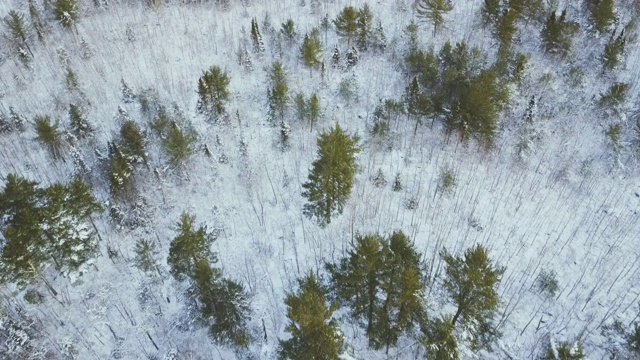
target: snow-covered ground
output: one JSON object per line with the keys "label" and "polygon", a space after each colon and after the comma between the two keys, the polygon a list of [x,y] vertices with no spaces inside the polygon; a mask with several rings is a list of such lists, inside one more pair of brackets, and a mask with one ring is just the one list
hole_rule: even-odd
{"label": "snow-covered ground", "polygon": [[[106,212],[94,219],[101,238],[100,254],[92,268],[75,282],[48,272],[59,296],[49,296],[44,304],[31,306],[13,286],[2,289],[4,303],[21,306],[43,326],[42,346],[56,351],[55,359],[75,348],[75,358],[169,358],[172,352],[185,359],[227,359],[244,356],[213,343],[205,330],[189,320],[184,287],[169,276],[166,258],[180,212],[195,214],[197,222],[223,230],[213,248],[226,275],[244,284],[252,296],[252,330],[258,340],[249,349],[257,359],[275,359],[278,339],[286,337],[284,295],[294,289],[295,279],[312,269],[323,273],[324,263],[342,258],[357,233],[405,231],[423,255],[431,284],[426,292],[430,316],[454,311],[437,284],[444,269],[438,254],[443,247],[456,254],[479,242],[488,248],[493,259],[507,268],[498,290],[502,301],[498,317],[504,334],[494,353],[464,354],[464,358],[525,359],[536,357],[549,334],[559,341],[581,339],[590,358],[599,359],[605,356],[600,326],[620,318],[626,326],[637,317],[640,295],[639,281],[640,190],[636,161],[626,149],[617,165],[603,133],[611,123],[623,122],[624,142],[630,139],[639,65],[637,43],[628,44],[628,62],[614,79],[631,83],[626,118],[597,112],[597,97],[609,87],[615,77],[600,75],[598,59],[606,37],[581,32],[575,39],[576,52],[561,61],[541,54],[538,23],[521,24],[519,50],[531,55],[523,86],[512,90],[511,106],[502,115],[502,129],[494,150],[488,152],[445,136],[440,124],[427,122],[413,135],[414,124],[403,116],[392,122],[392,138],[381,145],[370,139],[371,114],[381,98],[400,99],[408,81],[401,68],[407,41],[403,30],[415,16],[410,0],[369,2],[373,12],[384,27],[389,45],[384,53],[364,52],[354,70],[337,70],[328,65],[335,44],[345,53],[347,43],[338,39],[333,29],[321,33],[327,70],[323,79],[319,70],[309,71],[297,57],[302,34],[317,26],[326,13],[331,20],[346,5],[362,6],[361,1],[305,1],[241,1],[224,11],[211,4],[170,4],[153,11],[144,6],[111,1],[108,8],[96,8],[90,0],[81,2],[77,33],[53,26],[44,46],[34,42],[31,70],[9,56],[0,63],[0,110],[7,114],[10,106],[28,118],[47,113],[67,127],[68,103],[82,103],[97,134],[79,147],[93,172],[91,177],[96,197],[106,204],[110,199],[107,177],[99,171],[95,152],[117,135],[116,111],[121,105],[144,127],[145,121],[136,103],[123,104],[120,89],[122,79],[137,92],[153,87],[166,107],[178,106],[199,131],[198,145],[207,144],[214,157],[197,152],[181,171],[168,168],[157,141],[152,135],[149,150],[152,170],[141,169],[136,177],[148,226],[134,230],[116,228]],[[315,155],[317,134],[336,123],[362,137],[361,169],[344,212],[323,229],[302,215],[302,188]],[[313,131],[290,116],[292,147],[284,153],[277,148],[278,130],[266,122],[267,68],[279,58],[287,70],[291,93],[318,93],[324,117]],[[14,172],[45,184],[68,180],[74,175],[73,161],[53,161],[30,127],[25,133],[0,136],[0,177]],[[437,50],[446,41],[466,41],[495,56],[496,45],[488,29],[482,30],[478,1],[456,2],[443,28],[434,38],[429,24],[420,23],[420,46]],[[224,68],[230,76],[229,124],[209,124],[196,112],[196,84],[203,71],[214,65]],[[344,317],[342,329],[356,359],[410,359],[421,354],[416,341],[405,337],[388,355],[368,349],[363,330]],[[533,94],[538,98],[538,125],[545,136],[524,160],[515,154],[525,108]],[[149,277],[133,266],[135,241],[141,237],[158,241],[160,274]],[[251,54],[253,70],[248,71],[236,62],[236,51],[244,41],[250,51],[249,24],[256,17],[267,49],[264,54]],[[556,270],[560,288],[555,298],[545,299],[533,286],[541,269]],[[291,17],[299,34],[292,48],[283,40],[281,52],[275,42],[280,25]],[[454,172],[457,184],[448,195],[436,192],[441,171],[446,168]],[[69,92],[65,84],[66,71],[60,60],[64,53],[79,82],[79,91]],[[346,78],[356,88],[357,98],[347,103],[339,94],[339,84]],[[582,86],[568,86],[569,67],[577,65],[585,71]],[[15,8],[29,13],[21,0],[0,3],[0,16]],[[381,168],[389,184],[379,189],[369,180]],[[390,185],[398,172],[405,189],[394,193]],[[247,157],[238,151],[241,139],[249,145]],[[411,211],[404,205],[413,198],[419,206]],[[569,14],[583,15],[576,5]],[[117,251],[117,256],[108,256],[107,248]],[[224,153],[229,163],[216,161]],[[263,322],[269,337],[263,342]]]}

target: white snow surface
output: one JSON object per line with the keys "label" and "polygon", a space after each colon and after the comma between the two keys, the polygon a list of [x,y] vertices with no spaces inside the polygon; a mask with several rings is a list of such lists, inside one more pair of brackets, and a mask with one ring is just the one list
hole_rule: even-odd
{"label": "white snow surface", "polygon": [[[148,226],[134,230],[116,229],[105,212],[94,219],[101,238],[99,258],[74,282],[49,270],[47,276],[59,295],[55,298],[41,286],[48,299],[41,306],[25,303],[22,292],[8,286],[3,292],[4,302],[20,306],[43,323],[42,346],[56,351],[60,359],[72,343],[78,359],[136,358],[169,358],[173,352],[185,359],[232,359],[246,356],[213,342],[203,327],[189,320],[185,286],[170,278],[166,258],[177,220],[183,211],[196,215],[196,222],[223,230],[213,246],[224,274],[242,283],[251,294],[251,330],[258,340],[247,350],[260,359],[276,358],[278,339],[287,339],[285,295],[295,289],[295,279],[312,270],[324,274],[324,263],[340,260],[358,233],[405,231],[422,253],[430,281],[425,295],[431,317],[455,310],[438,285],[444,266],[438,254],[443,247],[456,254],[475,244],[484,244],[496,262],[507,267],[498,290],[502,301],[497,317],[504,335],[494,352],[474,354],[462,347],[464,359],[527,359],[538,355],[550,334],[556,339],[583,340],[585,352],[593,359],[605,357],[599,326],[617,318],[628,324],[637,314],[640,294],[638,165],[630,150],[622,153],[623,168],[617,166],[603,131],[611,124],[625,120],[597,112],[596,99],[612,81],[600,75],[597,59],[606,38],[587,33],[576,36],[574,55],[563,61],[541,53],[538,23],[521,24],[519,50],[531,55],[524,86],[513,89],[511,105],[502,115],[501,132],[494,150],[486,152],[472,142],[464,146],[455,136],[447,139],[440,125],[427,122],[413,135],[414,124],[402,116],[392,123],[393,140],[381,146],[370,140],[371,115],[380,98],[400,99],[408,80],[400,68],[406,43],[403,30],[415,16],[409,0],[369,1],[375,18],[383,23],[389,45],[384,53],[360,52],[360,63],[351,71],[334,70],[329,64],[334,44],[346,53],[346,42],[338,39],[333,29],[321,34],[327,68],[325,78],[303,66],[298,57],[299,36],[291,49],[284,41],[281,55],[264,24],[266,14],[277,33],[281,23],[292,17],[300,35],[317,25],[326,12],[331,20],[346,5],[362,6],[361,1],[323,1],[317,10],[307,1],[244,0],[223,11],[211,3],[170,3],[153,12],[145,6],[112,0],[105,9],[81,0],[77,33],[53,26],[44,46],[33,41],[34,60],[30,70],[8,56],[0,64],[0,109],[6,113],[10,105],[29,119],[47,113],[68,127],[68,103],[82,102],[96,137],[78,144],[91,173],[95,196],[103,202],[109,201],[108,179],[98,171],[95,149],[103,150],[120,129],[115,119],[120,105],[141,125],[145,124],[137,104],[121,102],[121,78],[137,92],[153,86],[168,109],[175,103],[199,131],[198,145],[207,144],[214,157],[208,158],[198,151],[181,170],[169,169],[156,139],[150,135],[150,168],[159,169],[160,177],[141,167],[136,172],[136,185],[147,204]],[[361,169],[344,212],[323,229],[303,216],[302,184],[316,155],[315,137],[337,122],[347,131],[361,135],[363,150],[358,159]],[[277,148],[278,127],[271,127],[266,120],[267,67],[279,58],[287,70],[291,94],[318,92],[324,117],[312,131],[289,114],[292,147],[284,153]],[[70,156],[66,162],[52,160],[30,126],[25,133],[0,136],[0,176],[15,173],[46,184],[72,179],[74,171]],[[495,56],[496,44],[479,19],[479,1],[457,1],[442,30],[433,38],[429,24],[420,25],[421,47],[438,49],[446,41],[466,41]],[[230,76],[229,124],[210,124],[196,113],[197,78],[213,64],[222,67]],[[422,352],[415,340],[405,337],[390,352],[368,350],[364,330],[339,311],[346,340],[352,350],[344,359],[413,359]],[[538,120],[546,130],[542,142],[524,161],[515,157],[515,145],[530,96],[538,97]],[[146,275],[133,266],[135,240],[140,238],[158,240],[160,276]],[[248,72],[236,63],[236,49],[245,40],[250,52],[249,25],[252,17],[257,17],[267,52],[251,55],[254,69]],[[636,100],[639,53],[636,43],[630,43],[625,67],[617,72],[616,81],[630,82],[629,115]],[[533,286],[541,269],[556,270],[560,287],[555,299],[545,299]],[[69,67],[78,75],[80,94],[65,89],[65,70],[58,59],[61,48],[69,54]],[[453,169],[457,184],[450,194],[435,193],[442,168]],[[359,98],[346,104],[338,94],[339,81],[354,77]],[[572,89],[566,81],[569,64],[580,65],[585,72],[583,85]],[[0,16],[16,8],[28,14],[24,2],[15,0],[0,3]],[[389,185],[377,189],[369,179],[381,168]],[[91,48],[92,56],[84,60],[79,49],[83,38]],[[405,189],[395,193],[390,188],[397,172]],[[241,156],[238,145],[242,139],[248,144],[248,157]],[[419,203],[415,211],[405,208],[406,201],[413,198]],[[223,153],[230,157],[227,165],[215,160]],[[118,257],[107,257],[107,247],[117,250]],[[136,36],[134,41],[127,40],[127,28]],[[269,336],[263,341],[262,320]],[[570,7],[570,14],[579,14],[579,9]]]}

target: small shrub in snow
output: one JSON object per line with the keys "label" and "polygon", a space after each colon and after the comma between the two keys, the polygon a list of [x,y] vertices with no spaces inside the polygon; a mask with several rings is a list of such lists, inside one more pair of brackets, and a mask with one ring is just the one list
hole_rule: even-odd
{"label": "small shrub in snow", "polygon": [[548,271],[546,269],[542,269],[536,279],[536,286],[537,290],[547,298],[554,298],[559,288],[556,271],[552,270]]}

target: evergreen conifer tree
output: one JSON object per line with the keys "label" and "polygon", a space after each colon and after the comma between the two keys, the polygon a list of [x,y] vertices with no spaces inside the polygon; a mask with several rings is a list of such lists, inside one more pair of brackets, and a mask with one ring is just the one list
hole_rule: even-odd
{"label": "evergreen conifer tree", "polygon": [[33,54],[28,43],[29,37],[27,26],[25,23],[24,16],[16,11],[12,9],[5,18],[4,23],[7,29],[9,39],[10,39],[17,52],[21,52],[28,51],[32,58]]}
{"label": "evergreen conifer tree", "polygon": [[292,46],[293,41],[295,38],[297,34],[295,30],[295,26],[294,22],[290,17],[286,22],[282,23],[281,27],[280,32],[287,40],[290,47]]}
{"label": "evergreen conifer tree", "polygon": [[429,321],[423,330],[425,336],[420,341],[425,349],[428,359],[449,360],[458,360],[459,356],[457,340],[453,333],[454,327],[450,316],[445,316],[441,318],[439,317]]}
{"label": "evergreen conifer tree", "polygon": [[57,21],[65,28],[70,28],[75,25],[79,17],[79,14],[77,6],[77,0],[55,0],[54,5],[54,16]]}
{"label": "evergreen conifer tree", "polygon": [[300,48],[301,57],[305,65],[311,69],[317,66],[320,62],[319,58],[322,51],[321,43],[319,37],[319,33],[318,29],[314,28],[310,33],[305,35],[303,42]]}
{"label": "evergreen conifer tree", "polygon": [[315,359],[338,360],[343,341],[342,336],[339,331],[337,322],[332,317],[333,312],[337,309],[337,304],[327,304],[326,291],[317,280],[313,273],[310,273],[298,281],[299,289],[298,293],[287,295],[285,302],[287,306],[287,314],[289,322],[285,329],[291,336],[289,340],[280,341],[279,355],[281,359],[302,360],[311,360]]}
{"label": "evergreen conifer tree", "polygon": [[9,107],[9,115],[8,122],[4,131],[5,132],[18,131],[22,132],[26,130],[25,129],[26,118],[15,110],[13,107]]}
{"label": "evergreen conifer tree", "polygon": [[339,36],[346,38],[349,46],[353,37],[357,34],[359,28],[358,25],[358,16],[359,18],[358,10],[352,6],[348,6],[343,9],[333,21],[333,23]]}
{"label": "evergreen conifer tree", "polygon": [[322,227],[330,222],[333,215],[342,213],[346,201],[350,195],[357,167],[355,155],[359,152],[356,138],[346,134],[337,123],[329,132],[322,133],[317,140],[318,150],[318,159],[314,161],[307,182],[302,185],[305,190],[302,195],[308,199],[308,203],[304,206],[304,213],[309,217],[315,217]]}
{"label": "evergreen conifer tree", "polygon": [[208,264],[217,262],[217,255],[210,250],[212,244],[216,237],[215,233],[208,232],[203,226],[196,228],[194,223],[195,217],[183,212],[176,227],[178,234],[171,242],[167,261],[171,268],[170,272],[176,280],[181,280],[186,277],[193,278],[196,264],[200,260],[204,261]]}
{"label": "evergreen conifer tree", "polygon": [[429,20],[434,26],[433,33],[435,37],[438,28],[444,24],[444,19],[443,15],[453,9],[453,3],[449,0],[418,0],[416,3],[416,11],[419,16]]}
{"label": "evergreen conifer tree", "polygon": [[626,42],[626,37],[622,29],[617,37],[615,35],[615,30],[612,34],[609,40],[605,46],[602,59],[604,70],[611,70],[615,68],[619,63],[619,59],[622,54],[624,54]]}
{"label": "evergreen conifer tree", "polygon": [[416,77],[415,76],[405,91],[405,101],[408,115],[413,118],[415,122],[414,133],[415,135],[417,133],[418,125],[422,123],[422,117],[427,116],[432,113],[432,105],[430,100],[425,93],[421,91]]}
{"label": "evergreen conifer tree", "polygon": [[464,257],[450,255],[445,249],[440,253],[446,265],[446,273],[443,286],[457,307],[456,313],[451,319],[451,323],[454,327],[459,321],[465,326],[473,324],[475,332],[471,335],[475,337],[483,336],[479,330],[490,331],[486,328],[499,304],[499,300],[496,288],[504,272],[504,268],[493,264],[489,258],[486,250],[482,246],[478,245],[465,251]]}
{"label": "evergreen conifer tree", "polygon": [[561,17],[557,17],[555,11],[552,11],[545,23],[542,30],[542,37],[545,47],[545,51],[552,53],[557,53],[563,55],[567,55],[570,51],[572,42],[571,38],[578,28],[578,24],[574,22],[567,20],[566,9],[561,12]]}
{"label": "evergreen conifer tree", "polygon": [[337,46],[335,46],[334,49],[332,56],[332,61],[331,63],[333,68],[336,68],[340,66],[340,52]]}
{"label": "evergreen conifer tree", "polygon": [[322,116],[320,106],[319,99],[315,91],[310,97],[308,101],[307,108],[308,121],[310,125],[310,130],[313,131],[313,127],[319,120]]}
{"label": "evergreen conifer tree", "polygon": [[93,129],[90,125],[88,121],[82,112],[79,106],[74,104],[70,104],[69,111],[70,125],[72,133],[78,138],[81,139],[86,137],[90,135],[93,131]]}
{"label": "evergreen conifer tree", "polygon": [[264,44],[260,33],[258,24],[256,18],[254,17],[251,22],[251,37],[255,53],[259,53],[264,51]]}
{"label": "evergreen conifer tree", "polygon": [[287,105],[289,99],[288,94],[288,84],[285,71],[281,62],[279,61],[275,61],[272,66],[270,75],[272,86],[269,92],[269,106],[270,118],[273,124],[276,125],[275,118],[278,118],[281,122],[284,118],[284,115]]}
{"label": "evergreen conifer tree", "polygon": [[135,266],[139,268],[142,271],[148,273],[153,271],[156,269],[156,265],[154,257],[157,253],[155,243],[149,240],[140,238],[136,243],[134,250],[136,254],[135,261]]}
{"label": "evergreen conifer tree", "polygon": [[34,125],[37,136],[36,139],[43,143],[47,147],[54,159],[58,159],[62,157],[62,143],[60,133],[57,128],[57,124],[51,124],[50,116],[36,116],[34,120]]}
{"label": "evergreen conifer tree", "polygon": [[199,99],[198,110],[213,117],[221,115],[225,112],[225,103],[228,99],[229,93],[227,88],[230,82],[228,75],[219,66],[214,66],[203,73],[198,82],[198,91]]}
{"label": "evergreen conifer tree", "polygon": [[32,26],[35,31],[39,41],[44,44],[45,26],[40,15],[40,12],[34,2],[34,0],[29,0],[28,6],[29,8],[29,13],[31,18],[31,22]]}
{"label": "evergreen conifer tree", "polygon": [[548,343],[544,353],[538,360],[579,360],[588,359],[584,353],[583,347],[580,342],[573,343],[565,342],[556,343],[551,339],[549,343]]}
{"label": "evergreen conifer tree", "polygon": [[145,150],[145,140],[138,127],[133,120],[127,120],[122,125],[120,129],[120,135],[122,139],[122,147],[124,152],[127,156],[132,157],[133,162],[142,162],[147,163],[147,158]]}
{"label": "evergreen conifer tree", "polygon": [[371,42],[372,33],[373,17],[369,6],[366,2],[358,11],[357,15],[356,28],[356,39],[357,45],[360,51],[364,51],[367,50]]}
{"label": "evergreen conifer tree", "polygon": [[606,32],[609,26],[615,21],[614,4],[614,0],[585,0],[587,8],[590,14],[590,20],[595,29],[599,32]]}
{"label": "evergreen conifer tree", "polygon": [[196,142],[196,135],[188,128],[184,130],[179,127],[177,123],[174,120],[170,125],[165,138],[162,139],[162,146],[169,159],[169,164],[175,167],[182,165],[194,152],[193,144]]}
{"label": "evergreen conifer tree", "polygon": [[492,24],[496,22],[500,15],[501,4],[501,0],[484,0],[481,10],[482,17],[484,21],[485,26],[488,24]]}
{"label": "evergreen conifer tree", "polygon": [[243,287],[238,283],[221,277],[220,270],[212,267],[206,258],[195,258],[193,266],[193,272],[191,276],[192,284],[188,292],[197,302],[197,308],[199,312],[199,320],[209,328],[209,334],[218,343],[234,345],[240,347],[247,347],[250,340],[246,324],[249,317],[249,303]]}

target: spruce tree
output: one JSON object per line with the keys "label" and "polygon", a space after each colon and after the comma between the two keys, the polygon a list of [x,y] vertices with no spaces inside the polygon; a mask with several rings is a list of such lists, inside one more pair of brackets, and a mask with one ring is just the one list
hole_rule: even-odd
{"label": "spruce tree", "polygon": [[258,24],[256,18],[254,17],[251,21],[251,37],[255,53],[259,53],[264,51],[264,44],[260,33]]}
{"label": "spruce tree", "polygon": [[464,326],[473,324],[476,330],[473,336],[478,337],[484,335],[476,331],[485,327],[490,321],[499,304],[499,299],[496,289],[504,272],[504,268],[493,264],[489,258],[486,250],[480,244],[465,251],[464,257],[454,256],[443,250],[441,256],[446,264],[445,275],[443,286],[457,307],[456,312],[450,322],[454,326],[460,321]]}
{"label": "spruce tree", "polygon": [[305,65],[311,69],[317,66],[320,62],[320,55],[322,51],[321,43],[319,37],[319,32],[317,28],[314,28],[311,32],[305,35],[303,42],[300,48],[301,57]]}
{"label": "spruce tree", "polygon": [[77,6],[77,0],[55,0],[54,5],[54,16],[57,21],[65,28],[70,28],[75,25],[79,17],[79,14]]}
{"label": "spruce tree", "polygon": [[314,161],[307,182],[302,185],[305,190],[302,195],[308,199],[308,203],[304,207],[304,214],[311,218],[315,217],[321,226],[327,225],[331,221],[331,217],[336,214],[341,214],[345,204],[351,192],[357,167],[355,155],[359,152],[356,138],[346,134],[337,123],[329,132],[322,133],[317,140],[318,152],[318,159]]}
{"label": "spruce tree", "polygon": [[120,135],[122,139],[123,150],[125,154],[133,158],[133,162],[142,162],[147,163],[147,158],[145,148],[145,140],[138,127],[133,120],[127,120],[122,125],[120,129]]}
{"label": "spruce tree", "polygon": [[516,21],[519,13],[515,10],[508,8],[506,8],[498,18],[496,24],[495,32],[495,36],[500,44],[500,48],[503,52],[507,52],[510,50],[514,36],[517,31]]}
{"label": "spruce tree", "polygon": [[298,281],[299,289],[297,293],[287,295],[285,302],[287,306],[287,314],[289,322],[285,329],[291,336],[289,340],[280,341],[279,357],[283,359],[300,360],[312,360],[316,359],[337,360],[342,347],[343,339],[338,329],[338,322],[331,317],[337,308],[337,304],[328,304],[326,297],[326,291],[313,274],[310,273]]}
{"label": "spruce tree", "polygon": [[34,125],[37,136],[36,139],[44,144],[52,155],[54,159],[58,159],[62,157],[62,147],[61,134],[57,128],[57,124],[52,124],[49,116],[36,116],[34,120]]}
{"label": "spruce tree", "polygon": [[444,19],[443,15],[453,9],[453,3],[449,0],[418,0],[416,4],[416,9],[418,16],[422,17],[429,20],[434,26],[433,33],[435,37],[438,28],[444,24]]}
{"label": "spruce tree", "polygon": [[109,170],[110,190],[113,195],[129,194],[133,191],[131,179],[133,171],[133,166],[129,157],[125,156],[117,144],[110,142],[108,143],[109,157]]}
{"label": "spruce tree", "polygon": [[198,91],[199,99],[198,110],[213,117],[221,116],[225,111],[225,103],[229,98],[228,86],[230,82],[228,75],[219,66],[214,66],[203,73],[198,82]]}
{"label": "spruce tree", "polygon": [[169,129],[166,134],[166,137],[162,139],[162,147],[168,157],[168,161],[171,166],[178,167],[182,165],[194,152],[193,144],[196,142],[196,134],[189,128],[182,129],[174,120],[169,126]]}
{"label": "spruce tree", "polygon": [[348,6],[343,9],[333,21],[333,23],[339,36],[346,38],[349,46],[353,37],[357,34],[359,28],[357,23],[359,15],[357,10],[352,6]]}
{"label": "spruce tree", "polygon": [[70,104],[69,111],[70,125],[72,133],[79,139],[85,138],[93,133],[93,129],[84,115],[81,110],[79,106],[74,104]]}
{"label": "spruce tree", "polygon": [[183,212],[175,229],[179,234],[171,241],[167,262],[170,266],[170,272],[176,280],[181,280],[186,277],[193,278],[196,264],[200,260],[210,263],[217,263],[217,255],[210,250],[212,244],[216,238],[216,234],[210,232],[203,226],[195,228],[195,217]]}

